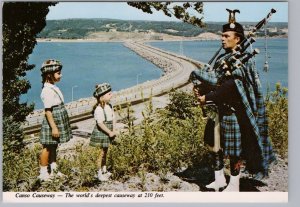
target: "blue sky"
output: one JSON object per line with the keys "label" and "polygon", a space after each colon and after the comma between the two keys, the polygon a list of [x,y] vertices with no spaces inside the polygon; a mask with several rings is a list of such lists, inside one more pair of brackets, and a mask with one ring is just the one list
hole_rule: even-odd
{"label": "blue sky", "polygon": [[[151,15],[129,6],[124,2],[59,2],[55,7],[50,7],[50,11],[47,16],[47,20],[56,19],[79,18],[108,18],[130,20],[143,20],[166,21],[179,21],[175,18],[166,17],[162,12],[156,12]],[[250,21],[255,22],[263,18],[273,8],[277,10],[277,13],[272,16],[271,22],[288,22],[288,2],[215,2],[204,2],[204,21],[227,21],[228,17],[228,13],[225,9],[227,8],[232,9],[239,9],[241,13],[236,15],[237,21]]]}

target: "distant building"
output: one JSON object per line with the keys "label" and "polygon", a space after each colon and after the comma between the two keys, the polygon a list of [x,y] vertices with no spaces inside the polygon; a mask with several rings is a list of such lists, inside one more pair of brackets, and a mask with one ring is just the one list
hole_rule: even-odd
{"label": "distant building", "polygon": [[269,33],[273,33],[278,32],[278,31],[277,27],[273,27],[275,28],[267,28],[267,29]]}
{"label": "distant building", "polygon": [[287,33],[286,34],[288,33],[288,28],[285,28],[278,30],[283,33]]}

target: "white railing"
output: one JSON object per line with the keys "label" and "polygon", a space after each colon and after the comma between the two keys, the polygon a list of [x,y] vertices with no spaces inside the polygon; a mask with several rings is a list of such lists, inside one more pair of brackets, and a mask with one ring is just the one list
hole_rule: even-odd
{"label": "white railing", "polygon": [[[191,64],[191,62],[199,64],[203,64],[187,57],[168,52],[159,49],[151,46],[139,43],[131,42],[127,42],[123,44],[144,58],[152,62],[162,68],[165,72],[163,76],[158,79],[150,81],[145,82],[129,88],[118,91],[113,95],[112,102],[113,105],[120,105],[136,101],[142,100],[142,98],[147,99],[151,96],[155,96],[169,91],[173,88],[176,88],[186,83],[188,80],[190,72],[195,69],[195,65]],[[92,109],[96,101],[93,97],[90,97],[71,102],[66,104],[67,111],[70,117],[78,116],[92,111]],[[44,117],[44,110],[36,110],[30,115],[26,119],[26,123],[24,123],[24,128],[29,127],[35,125],[41,124]]]}

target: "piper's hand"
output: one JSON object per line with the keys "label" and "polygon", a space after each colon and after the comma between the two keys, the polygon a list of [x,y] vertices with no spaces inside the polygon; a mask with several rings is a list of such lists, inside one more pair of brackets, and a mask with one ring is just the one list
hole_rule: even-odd
{"label": "piper's hand", "polygon": [[193,87],[193,91],[196,97],[198,97],[200,95],[198,89],[195,87]]}
{"label": "piper's hand", "polygon": [[200,98],[201,96],[197,88],[195,87],[193,87],[193,91],[196,98],[198,102],[199,103],[195,103],[198,105],[202,103],[200,103]]}
{"label": "piper's hand", "polygon": [[53,127],[55,128],[52,128],[52,137],[55,138],[59,138],[60,136],[59,131],[57,127]]}
{"label": "piper's hand", "polygon": [[204,105],[206,103],[205,96],[205,95],[201,96],[200,95],[199,100],[201,105]]}

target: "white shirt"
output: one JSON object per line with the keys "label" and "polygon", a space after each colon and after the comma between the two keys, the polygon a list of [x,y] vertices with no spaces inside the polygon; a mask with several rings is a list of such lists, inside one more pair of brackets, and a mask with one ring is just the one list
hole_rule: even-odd
{"label": "white shirt", "polygon": [[44,104],[45,109],[46,108],[50,108],[56,105],[58,105],[64,102],[64,99],[62,94],[59,88],[56,86],[52,84],[48,83],[44,83],[44,86],[41,93],[41,98]]}
{"label": "white shirt", "polygon": [[[105,120],[105,118],[103,108],[98,105],[95,110],[94,113],[94,117],[98,124],[99,123],[103,123]],[[106,121],[113,121],[114,117],[114,112],[112,108],[107,104],[104,107],[104,109],[106,114]]]}

